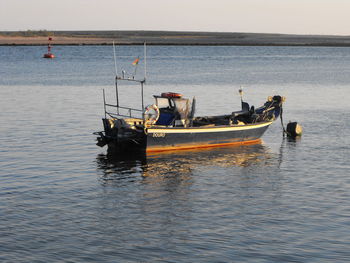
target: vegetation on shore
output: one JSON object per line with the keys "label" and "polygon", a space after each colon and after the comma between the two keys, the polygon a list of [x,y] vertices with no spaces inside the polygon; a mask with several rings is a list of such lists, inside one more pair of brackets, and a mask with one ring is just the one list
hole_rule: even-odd
{"label": "vegetation on shore", "polygon": [[20,37],[31,37],[48,36],[52,36],[55,34],[51,31],[43,30],[29,30],[25,31],[0,31],[0,36]]}

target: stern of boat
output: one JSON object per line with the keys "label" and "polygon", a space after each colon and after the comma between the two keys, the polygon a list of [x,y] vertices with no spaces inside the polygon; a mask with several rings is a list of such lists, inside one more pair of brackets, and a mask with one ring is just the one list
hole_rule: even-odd
{"label": "stern of boat", "polygon": [[98,135],[96,144],[101,147],[108,145],[108,148],[116,148],[120,149],[125,150],[136,148],[142,148],[146,146],[146,137],[144,129],[143,120],[135,118],[124,119],[114,118],[104,118],[102,119],[104,131],[93,133],[96,135]]}

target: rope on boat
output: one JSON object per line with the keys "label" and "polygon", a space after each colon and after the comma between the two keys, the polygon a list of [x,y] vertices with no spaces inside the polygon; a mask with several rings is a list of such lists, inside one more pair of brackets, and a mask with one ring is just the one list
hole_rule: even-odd
{"label": "rope on boat", "polygon": [[281,104],[281,107],[280,118],[283,131],[283,137],[285,137],[285,135],[290,136],[290,135],[287,131],[284,126],[283,119],[283,108]]}

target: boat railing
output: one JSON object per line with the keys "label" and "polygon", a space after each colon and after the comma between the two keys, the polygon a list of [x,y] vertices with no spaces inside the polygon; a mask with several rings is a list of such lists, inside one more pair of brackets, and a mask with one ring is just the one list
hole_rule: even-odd
{"label": "boat railing", "polygon": [[[112,104],[106,103],[105,93],[104,89],[103,92],[104,108],[105,114],[105,118],[107,118],[107,115],[113,118],[123,117],[126,118],[135,118],[144,120],[144,111],[145,107],[144,102],[144,85],[146,82],[146,43],[144,43],[144,78],[140,79],[136,78],[136,74],[137,66],[139,59],[138,57],[133,63],[135,69],[133,73],[131,74],[125,71],[126,70],[121,70],[121,75],[118,75],[118,71],[117,67],[115,47],[113,41],[113,48],[115,67],[115,84],[116,104]],[[119,100],[119,88],[118,83],[120,82],[138,83],[140,85],[141,109],[137,109],[132,107],[121,106]]]}
{"label": "boat railing", "polygon": [[[113,118],[121,117],[140,118],[140,115],[142,115],[143,111],[139,109],[136,109],[127,107],[119,106],[111,104],[106,103],[105,106],[105,114]],[[108,111],[108,107],[113,108],[117,111],[115,112]]]}
{"label": "boat railing", "polygon": [[[131,81],[135,81],[141,83],[142,89],[142,109],[138,109],[130,107],[127,107],[119,105],[118,86],[116,81],[116,92],[117,104],[111,104],[106,102],[106,99],[105,90],[103,90],[103,98],[104,104],[105,118],[107,118],[107,115],[111,117],[112,118],[124,117],[125,118],[134,118],[143,119],[143,115],[144,109],[143,111],[144,106],[143,99],[143,83],[144,81],[131,80]],[[118,78],[118,80],[126,80],[130,81],[130,79],[122,79]]]}

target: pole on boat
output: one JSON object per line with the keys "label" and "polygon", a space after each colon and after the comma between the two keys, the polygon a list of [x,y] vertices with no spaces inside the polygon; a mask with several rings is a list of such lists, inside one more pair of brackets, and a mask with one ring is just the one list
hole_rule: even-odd
{"label": "pole on boat", "polygon": [[118,88],[118,78],[116,75],[115,80],[116,94],[116,98],[117,106],[116,104],[117,108],[117,112],[119,115],[119,103]]}
{"label": "pole on boat", "polygon": [[113,40],[113,50],[114,58],[115,72],[116,77],[118,73],[117,71],[117,67],[116,56],[115,43]]}
{"label": "pole on boat", "polygon": [[[144,110],[144,90],[143,92],[144,88],[143,87],[145,80],[143,81],[141,81],[141,92],[142,106],[142,113]],[[142,114],[143,121],[145,121],[144,117],[145,118],[144,114]]]}
{"label": "pole on boat", "polygon": [[146,42],[144,42],[144,79],[146,82],[147,68],[147,59],[146,46]]}
{"label": "pole on boat", "polygon": [[[144,110],[144,83],[146,83],[147,67],[147,57],[146,42],[144,42],[144,79],[145,80],[141,81],[141,91],[142,107],[142,113]],[[143,113],[142,115],[143,121],[145,121],[145,117]]]}
{"label": "pole on boat", "polygon": [[118,115],[119,113],[119,104],[118,87],[117,81],[118,79],[118,72],[117,68],[116,55],[115,44],[113,40],[113,52],[114,56],[115,72],[115,79],[116,95],[117,109]]}
{"label": "pole on boat", "polygon": [[105,93],[105,91],[103,88],[103,97],[104,105],[105,119],[107,118],[106,107]]}
{"label": "pole on boat", "polygon": [[241,100],[242,103],[243,101],[243,88],[244,87],[240,86],[239,92]]}

